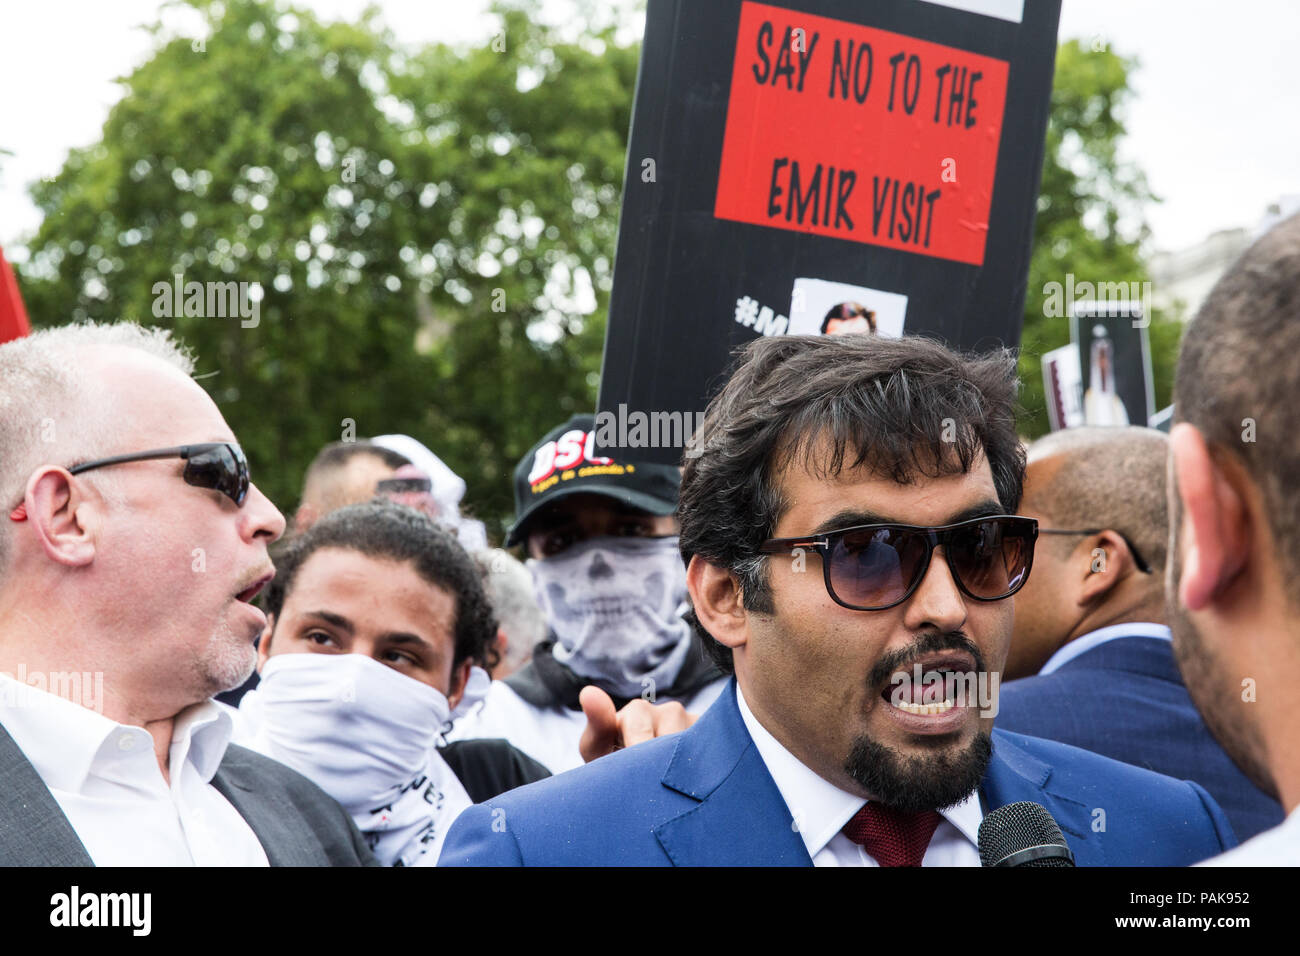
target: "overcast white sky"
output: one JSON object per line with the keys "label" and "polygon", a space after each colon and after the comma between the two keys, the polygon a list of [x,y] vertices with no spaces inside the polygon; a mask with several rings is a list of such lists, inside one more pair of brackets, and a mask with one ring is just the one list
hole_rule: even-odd
{"label": "overcast white sky", "polygon": [[[1147,210],[1156,248],[1177,249],[1196,243],[1217,229],[1255,225],[1269,203],[1286,194],[1300,193],[1300,93],[1294,80],[1300,34],[1300,2],[1289,0],[1064,0],[1060,36],[1101,37],[1120,53],[1140,58],[1125,155],[1141,164],[1154,191],[1166,201]],[[0,243],[10,251],[39,225],[39,215],[26,196],[29,182],[57,173],[69,148],[93,143],[121,89],[112,80],[147,59],[151,38],[137,26],[157,18],[161,0],[41,0],[35,3],[4,3],[0,39],[0,147],[14,154],[0,157]],[[484,15],[488,0],[376,0],[386,20],[404,42],[475,42],[490,36],[494,21]],[[367,0],[297,0],[326,19],[355,17]],[[566,0],[543,0],[550,20],[570,15]]]}

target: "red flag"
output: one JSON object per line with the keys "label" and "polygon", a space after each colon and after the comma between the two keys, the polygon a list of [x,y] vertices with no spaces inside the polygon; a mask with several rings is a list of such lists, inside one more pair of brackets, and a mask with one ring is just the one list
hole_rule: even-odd
{"label": "red flag", "polygon": [[14,273],[0,249],[0,343],[30,334],[31,328]]}

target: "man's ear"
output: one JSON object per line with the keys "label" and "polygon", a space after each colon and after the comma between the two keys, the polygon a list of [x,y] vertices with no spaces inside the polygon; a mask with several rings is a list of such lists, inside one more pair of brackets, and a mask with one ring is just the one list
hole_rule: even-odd
{"label": "man's ear", "polygon": [[473,664],[471,660],[464,660],[452,675],[451,684],[447,697],[451,709],[456,708],[464,694]]}
{"label": "man's ear", "polygon": [[313,505],[303,502],[295,512],[293,524],[293,533],[299,534],[307,530],[320,518],[317,510]]}
{"label": "man's ear", "polygon": [[1084,544],[1087,563],[1080,586],[1078,603],[1082,606],[1095,604],[1105,599],[1121,581],[1137,570],[1131,551],[1121,536],[1113,530],[1106,530],[1089,538]]}
{"label": "man's ear", "polygon": [[28,523],[36,534],[47,557],[68,567],[84,567],[91,563],[95,555],[95,537],[103,518],[103,500],[84,483],[75,482],[67,471],[61,468],[50,466],[37,471],[29,480],[24,501]]}
{"label": "man's ear", "polygon": [[1184,421],[1171,430],[1171,456],[1177,495],[1182,507],[1180,542],[1182,571],[1178,599],[1191,612],[1203,609],[1230,584],[1246,563],[1249,550],[1249,531],[1245,501],[1212,454],[1203,436],[1194,426]]}
{"label": "man's ear", "polygon": [[743,606],[739,583],[733,573],[709,562],[693,554],[687,569],[687,586],[694,612],[700,623],[709,634],[724,645],[734,650],[743,646],[748,640],[748,613]]}
{"label": "man's ear", "polygon": [[275,622],[275,614],[267,613],[267,623],[259,638],[257,648],[257,671],[260,675],[270,655],[270,648]]}

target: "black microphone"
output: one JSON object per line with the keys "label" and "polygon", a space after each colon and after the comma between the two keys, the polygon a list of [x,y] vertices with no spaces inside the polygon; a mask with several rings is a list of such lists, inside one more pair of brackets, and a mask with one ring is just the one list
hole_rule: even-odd
{"label": "black microphone", "polygon": [[1023,801],[1002,806],[989,813],[981,822],[978,832],[978,846],[982,867],[1075,867],[1074,857],[1058,825],[1046,809],[1037,803]]}

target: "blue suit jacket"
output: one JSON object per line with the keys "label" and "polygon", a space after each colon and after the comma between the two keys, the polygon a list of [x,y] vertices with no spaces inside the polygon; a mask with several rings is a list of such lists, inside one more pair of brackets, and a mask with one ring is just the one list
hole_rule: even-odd
{"label": "blue suit jacket", "polygon": [[1127,637],[1110,640],[1074,658],[1052,673],[1009,682],[1001,686],[997,727],[1062,742],[1167,775],[1199,782],[1224,809],[1238,838],[1244,840],[1281,823],[1285,815],[1280,804],[1252,784],[1215,740],[1196,710],[1177,669],[1170,642],[1153,637]]}
{"label": "blue suit jacket", "polygon": [[[786,805],[746,729],[739,713],[734,681],[691,729],[632,747],[466,810],[450,829],[439,865],[812,865]],[[993,757],[980,791],[989,809],[1024,799],[1042,804],[1060,825],[1080,865],[1186,865],[1217,854],[1236,844],[1225,816],[1203,789],[1060,744],[995,730]]]}

